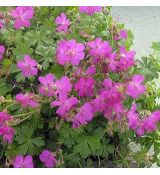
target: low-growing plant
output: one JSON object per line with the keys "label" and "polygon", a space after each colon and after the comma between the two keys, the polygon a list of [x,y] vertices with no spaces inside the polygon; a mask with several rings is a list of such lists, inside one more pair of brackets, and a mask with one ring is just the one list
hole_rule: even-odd
{"label": "low-growing plant", "polygon": [[158,104],[157,99],[160,95],[155,82],[160,68],[159,55],[160,47],[160,43],[153,43],[154,54],[148,57],[144,57],[140,60],[135,59],[136,52],[130,49],[133,43],[133,36],[131,31],[125,29],[124,25],[118,23],[110,14],[110,7],[1,7],[0,20],[0,94],[0,136],[1,141],[0,150],[0,167],[7,167],[24,168],[41,167],[143,167],[159,166],[159,153],[160,149],[159,144],[159,140],[160,134],[157,129],[160,118],[160,107]]}

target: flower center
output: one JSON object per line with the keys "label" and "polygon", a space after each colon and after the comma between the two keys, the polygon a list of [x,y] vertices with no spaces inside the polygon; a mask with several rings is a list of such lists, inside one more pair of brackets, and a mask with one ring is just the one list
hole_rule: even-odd
{"label": "flower center", "polygon": [[25,71],[27,74],[30,73],[31,66],[30,65],[26,65],[25,70]]}
{"label": "flower center", "polygon": [[67,55],[72,57],[75,56],[76,53],[75,50],[71,49],[67,51]]}

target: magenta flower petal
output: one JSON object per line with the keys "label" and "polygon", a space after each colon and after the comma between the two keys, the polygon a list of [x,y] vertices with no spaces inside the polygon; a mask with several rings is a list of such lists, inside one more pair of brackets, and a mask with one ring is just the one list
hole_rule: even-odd
{"label": "magenta flower petal", "polygon": [[39,90],[40,94],[45,95],[43,96],[51,97],[55,95],[57,87],[54,81],[55,77],[53,74],[47,74],[47,75],[43,77],[41,75],[39,78],[40,83],[41,83],[39,87]]}
{"label": "magenta flower petal", "polygon": [[13,163],[14,168],[19,168],[23,167],[23,156],[21,155],[16,156],[16,159],[14,161],[14,165]]}
{"label": "magenta flower petal", "polygon": [[144,76],[142,75],[135,75],[132,77],[132,81],[128,83],[126,91],[126,94],[132,97],[133,98],[138,98],[139,96],[140,95],[145,93],[146,89],[145,85],[140,84],[144,81]]}
{"label": "magenta flower petal", "polygon": [[67,32],[70,25],[70,23],[69,19],[67,19],[66,15],[64,13],[60,13],[62,14],[55,19],[55,23],[57,24],[57,31],[60,32]]}
{"label": "magenta flower petal", "polygon": [[85,125],[86,124],[91,120],[92,120],[93,116],[93,112],[92,107],[90,103],[85,103],[80,109],[80,110],[76,116],[75,117],[73,121],[73,125],[71,125],[75,128],[77,128],[81,126],[81,125]]}
{"label": "magenta flower petal", "polygon": [[89,15],[90,16],[91,16],[95,13],[97,12],[101,12],[102,11],[102,7],[98,6],[83,6],[79,7],[79,9],[81,13],[85,13]]}
{"label": "magenta flower petal", "polygon": [[79,101],[78,100],[76,97],[71,97],[67,99],[62,99],[59,101],[54,101],[51,103],[51,107],[54,107],[59,106],[59,107],[56,112],[56,113],[62,117],[63,118],[67,117],[66,116],[73,107],[77,105]]}
{"label": "magenta flower petal", "polygon": [[126,30],[122,29],[121,31],[120,29],[119,36],[120,38],[127,39],[128,35]]}
{"label": "magenta flower petal", "polygon": [[16,156],[16,157],[13,164],[14,168],[34,168],[33,160],[32,156],[28,155],[26,157],[21,155],[20,155]]}
{"label": "magenta flower petal", "polygon": [[0,45],[0,52],[2,55],[5,51],[5,47],[2,45]]}
{"label": "magenta flower petal", "polygon": [[29,55],[25,55],[24,58],[24,60],[22,61],[18,61],[17,66],[22,72],[23,76],[25,77],[29,77],[37,75],[38,71],[37,66],[37,62],[35,60],[31,59]]}
{"label": "magenta flower petal", "polygon": [[72,89],[72,85],[69,78],[67,76],[63,76],[62,78],[61,76],[61,79],[56,81],[55,84],[57,88],[56,93],[57,94],[58,94],[60,100],[65,99],[66,99],[68,94],[70,93]]}
{"label": "magenta flower petal", "polygon": [[76,41],[72,39],[72,40],[67,41],[65,40],[61,41],[58,45],[56,53],[57,57],[57,62],[62,65],[68,64],[69,63],[73,65],[77,65],[81,62],[80,61],[84,59],[85,55],[84,50],[85,48],[83,44],[77,43],[76,42]]}
{"label": "magenta flower petal", "polygon": [[91,41],[87,43],[87,46],[91,47],[90,48],[89,54],[90,56],[99,57],[103,57],[101,56],[105,57],[107,56],[107,57],[111,54],[112,50],[112,49],[108,42],[107,41],[103,41],[101,38],[97,38],[93,41]]}
{"label": "magenta flower petal", "polygon": [[75,87],[75,90],[79,93],[77,94],[81,97],[87,97],[92,96],[94,92],[95,80],[91,77],[86,78],[82,77],[83,78],[80,78],[77,82],[74,87]]}
{"label": "magenta flower petal", "polygon": [[52,167],[56,166],[57,162],[56,158],[54,157],[53,153],[48,150],[46,150],[42,151],[42,152],[39,156],[39,157],[42,163],[43,161],[44,165],[48,168],[54,168]]}
{"label": "magenta flower petal", "polygon": [[25,168],[34,168],[33,161],[33,160],[32,156],[28,155],[24,158],[24,164]]}
{"label": "magenta flower petal", "polygon": [[26,7],[20,6],[22,7],[16,7],[16,9],[14,10],[12,10],[11,14],[14,19],[15,19],[14,24],[14,25],[16,29],[20,29],[22,27],[29,27],[31,25],[30,20],[30,18],[31,20],[34,14],[34,10],[33,7]]}
{"label": "magenta flower petal", "polygon": [[39,104],[36,99],[35,96],[36,95],[32,93],[28,93],[24,95],[25,94],[19,93],[21,94],[17,94],[16,96],[16,100],[19,104],[20,102],[22,106],[26,108],[30,107],[35,108],[39,106]]}
{"label": "magenta flower petal", "polygon": [[0,61],[3,60],[3,55],[5,51],[5,47],[2,45],[0,45]]}

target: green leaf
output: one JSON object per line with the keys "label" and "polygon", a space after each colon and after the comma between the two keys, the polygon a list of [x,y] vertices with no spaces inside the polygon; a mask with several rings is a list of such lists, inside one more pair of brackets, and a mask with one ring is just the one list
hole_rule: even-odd
{"label": "green leaf", "polygon": [[22,134],[28,138],[32,138],[30,137],[32,136],[34,131],[32,127],[22,126]]}
{"label": "green leaf", "polygon": [[101,143],[100,144],[100,139],[99,137],[94,135],[95,136],[89,136],[85,135],[87,136],[82,136],[78,138],[78,143],[79,144],[75,145],[74,150],[75,153],[79,153],[83,158],[85,158],[92,154],[93,154],[100,149]]}
{"label": "green leaf", "polygon": [[160,51],[160,42],[153,42],[151,48],[157,51]]}
{"label": "green leaf", "polygon": [[80,135],[82,131],[81,129],[75,129],[71,128],[69,124],[65,123],[66,124],[63,124],[59,132],[59,135],[58,140],[60,144],[64,144],[65,145],[69,148],[70,148],[74,145],[75,145],[77,141],[77,137],[80,136]]}
{"label": "green leaf", "polygon": [[35,146],[40,147],[44,146],[45,144],[44,139],[43,141],[42,137],[38,137],[31,139],[31,141]]}
{"label": "green leaf", "polygon": [[54,59],[53,56],[54,58],[55,51],[55,47],[51,46],[46,47],[48,46],[39,45],[36,50],[36,54],[41,55],[39,56],[42,56],[37,58],[38,62],[42,62],[43,69],[46,70],[47,70],[47,67],[48,69],[50,63],[53,63]]}
{"label": "green leaf", "polygon": [[19,70],[16,65],[17,64],[13,64],[13,62],[10,66],[10,72],[13,73],[19,72]]}
{"label": "green leaf", "polygon": [[17,147],[16,153],[17,152],[19,154],[26,155],[28,151],[28,145],[25,143],[21,145]]}
{"label": "green leaf", "polygon": [[74,148],[74,153],[78,153],[84,158],[88,157],[87,156],[91,155],[91,150],[86,139],[82,140],[84,141],[78,143]]}
{"label": "green leaf", "polygon": [[24,82],[25,81],[25,77],[20,73],[15,76],[17,77],[15,77],[17,82]]}
{"label": "green leaf", "polygon": [[18,43],[17,41],[16,48],[14,48],[13,53],[14,51],[14,56],[15,54],[16,58],[18,58],[18,60],[23,59],[23,56],[27,54],[31,55],[33,53],[33,49],[31,48],[30,47],[30,43],[23,41],[25,40],[20,40]]}
{"label": "green leaf", "polygon": [[64,73],[64,67],[58,64],[54,64],[51,68],[51,72],[58,78],[60,78]]}
{"label": "green leaf", "polygon": [[0,96],[5,96],[7,93],[12,91],[13,87],[9,84],[5,81],[7,80],[0,80]]}
{"label": "green leaf", "polygon": [[29,126],[25,125],[23,126],[22,126],[21,130],[16,130],[17,136],[16,134],[15,140],[18,144],[18,146],[16,150],[19,154],[29,154],[33,155],[37,154],[36,155],[40,153],[41,149],[45,144],[45,143],[42,137],[33,137],[34,131],[32,127],[27,127]]}

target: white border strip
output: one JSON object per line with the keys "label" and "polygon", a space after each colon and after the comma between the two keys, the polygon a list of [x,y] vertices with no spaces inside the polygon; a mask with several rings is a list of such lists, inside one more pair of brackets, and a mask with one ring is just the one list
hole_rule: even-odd
{"label": "white border strip", "polygon": [[157,6],[159,5],[160,7],[160,0],[0,0],[0,6]]}
{"label": "white border strip", "polygon": [[24,169],[18,168],[20,169],[6,168],[7,169],[3,168],[5,169],[0,169],[0,174],[5,175],[9,175],[13,174],[18,175],[43,175],[47,174],[48,175],[81,175],[86,175],[90,174],[95,175],[101,174],[99,175],[110,175],[108,174],[114,175],[118,175],[116,174],[122,175],[126,174],[131,175],[136,175],[134,174],[141,175],[149,175],[153,174],[155,175],[159,175],[159,168],[131,168],[133,169],[129,168],[43,168],[29,169]]}

